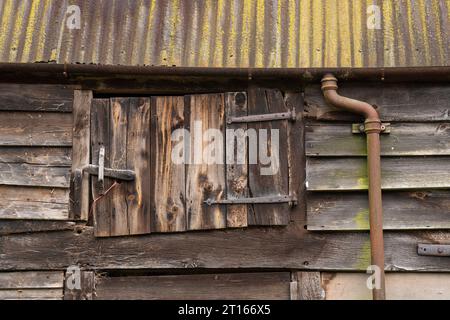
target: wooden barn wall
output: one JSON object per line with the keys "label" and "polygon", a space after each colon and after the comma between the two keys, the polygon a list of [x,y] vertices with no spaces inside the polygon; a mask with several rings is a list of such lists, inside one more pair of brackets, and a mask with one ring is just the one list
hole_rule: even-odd
{"label": "wooden barn wall", "polygon": [[[280,227],[258,227],[107,238],[95,238],[93,227],[81,222],[69,220],[69,185],[75,117],[72,113],[74,90],[63,86],[0,84],[0,295],[0,299],[124,299],[208,298],[329,299],[369,299],[370,291],[365,287],[366,277],[364,272],[370,261],[364,139],[363,135],[351,134],[351,124],[363,121],[350,114],[335,110],[324,103],[319,84],[304,87],[304,110],[299,110],[304,126],[297,129],[299,147],[306,150],[297,157],[301,170],[290,172],[299,183],[299,205],[292,211],[290,224]],[[391,299],[450,298],[450,265],[448,257],[418,256],[417,243],[450,243],[450,160],[450,86],[441,83],[413,84],[370,84],[342,83],[339,90],[343,94],[377,105],[383,121],[391,123],[391,133],[382,136],[383,188],[387,282],[387,297]],[[67,267],[76,265],[82,269],[82,291],[68,288],[64,274]],[[284,93],[287,104],[303,103],[298,93]],[[303,195],[303,180],[309,191]]]}

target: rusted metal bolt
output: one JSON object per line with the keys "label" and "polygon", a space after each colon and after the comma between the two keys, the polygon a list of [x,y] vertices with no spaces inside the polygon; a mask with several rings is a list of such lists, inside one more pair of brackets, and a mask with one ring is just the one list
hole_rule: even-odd
{"label": "rusted metal bolt", "polygon": [[364,132],[365,128],[365,126],[364,125],[360,125],[359,128],[360,132]]}
{"label": "rusted metal bolt", "polygon": [[443,248],[438,248],[437,251],[440,255],[441,254],[444,252]]}

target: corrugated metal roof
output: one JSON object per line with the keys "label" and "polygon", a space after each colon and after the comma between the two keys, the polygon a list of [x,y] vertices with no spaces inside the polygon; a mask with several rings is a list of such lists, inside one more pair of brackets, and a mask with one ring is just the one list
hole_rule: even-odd
{"label": "corrugated metal roof", "polygon": [[[0,0],[0,62],[15,62],[55,61],[59,63],[90,63],[136,65],[163,65],[217,67],[372,67],[449,65],[450,0],[338,0],[194,0],[190,1],[174,0],[102,0],[98,1],[66,0]],[[75,4],[81,8],[81,28],[71,30],[65,25],[68,18],[67,7]],[[366,23],[371,14],[367,7],[374,4],[381,8],[381,29],[368,29]]]}

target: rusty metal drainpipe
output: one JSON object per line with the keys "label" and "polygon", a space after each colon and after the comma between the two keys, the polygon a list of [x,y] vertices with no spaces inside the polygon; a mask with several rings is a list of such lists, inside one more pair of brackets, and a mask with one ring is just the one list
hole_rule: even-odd
{"label": "rusty metal drainpipe", "polygon": [[327,102],[339,108],[363,115],[365,118],[364,126],[367,137],[367,150],[369,190],[369,212],[370,230],[371,252],[371,264],[379,267],[381,272],[380,289],[373,289],[373,300],[385,300],[385,294],[384,252],[383,228],[381,182],[380,143],[380,133],[382,130],[382,125],[378,113],[373,106],[365,102],[356,100],[341,96],[337,92],[337,79],[331,74],[326,74],[322,79],[322,91]]}

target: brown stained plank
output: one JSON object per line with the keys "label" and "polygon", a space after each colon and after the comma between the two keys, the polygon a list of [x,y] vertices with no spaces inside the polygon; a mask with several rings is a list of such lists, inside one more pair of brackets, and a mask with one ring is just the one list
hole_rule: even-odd
{"label": "brown stained plank", "polygon": [[291,293],[291,300],[323,300],[325,297],[325,293],[321,286],[321,276],[320,272],[293,272],[292,274],[293,282],[291,282],[293,289],[291,292],[295,295],[293,297]]}
{"label": "brown stained plank", "polygon": [[[258,135],[258,160],[256,164],[249,163],[249,196],[254,197],[288,195],[288,176],[287,121],[282,121],[273,121],[248,123],[249,130],[254,129]],[[252,115],[283,112],[287,111],[281,91],[251,87],[248,92],[248,114]],[[289,208],[287,203],[281,204],[257,204],[250,206],[248,222],[249,225],[286,225],[289,221]],[[272,142],[274,132],[278,132],[278,150]],[[271,156],[271,162],[267,164],[262,163],[261,155],[268,157],[269,153]],[[262,132],[266,132],[267,142],[261,141],[260,137]],[[251,150],[251,144],[248,149]],[[260,149],[263,144],[264,148]]]}
{"label": "brown stained plank", "polygon": [[6,112],[0,112],[0,146],[72,146],[72,114],[68,113],[44,112]]}
{"label": "brown stained plank", "polygon": [[[74,93],[73,118],[73,136],[72,159],[72,172],[79,170],[90,163],[90,122],[92,98],[92,91],[88,90],[75,90]],[[82,220],[87,220],[89,208],[89,176],[85,173],[82,177],[81,186],[81,190],[79,195],[81,198],[75,200],[80,202],[79,212],[70,212],[71,217],[77,217]]]}
{"label": "brown stained plank", "polygon": [[[450,274],[446,273],[442,274],[436,273],[386,273],[386,300],[450,300]],[[363,273],[328,273],[322,273],[322,285],[325,291],[325,296],[327,300],[372,300],[372,292],[367,288],[366,284],[368,275]]]}
{"label": "brown stained plank", "polygon": [[[99,150],[102,145],[105,149],[105,154],[104,163],[105,167],[111,167],[110,162],[111,151],[110,144],[110,117],[111,113],[110,108],[110,99],[94,99],[91,110],[91,141],[92,163],[98,164],[98,160]],[[95,203],[92,208],[93,213],[95,236],[110,236],[111,232],[111,213],[112,211],[110,198],[103,198]],[[100,196],[98,187],[97,176],[92,176],[91,179],[92,199],[96,199]],[[113,183],[110,178],[105,178],[104,183],[104,190],[106,191]]]}
{"label": "brown stained plank", "polygon": [[[247,128],[247,124],[243,123],[227,123],[225,136],[226,138],[226,177],[227,199],[236,199],[248,197],[248,150],[247,139],[245,135]],[[247,116],[247,97],[245,92],[225,93],[226,113],[227,119],[231,117]],[[227,205],[227,227],[247,227],[248,211],[247,205]]]}
{"label": "brown stained plank", "polygon": [[68,147],[0,147],[0,163],[19,163],[43,165],[56,166],[71,166],[72,160],[71,161],[72,149]]}
{"label": "brown stained plank", "polygon": [[[153,185],[152,192],[152,200],[153,204],[152,215],[153,219],[152,223],[154,232],[161,232],[186,231],[185,198],[185,162],[175,163],[172,160],[172,153],[179,144],[183,144],[188,137],[184,137],[184,135],[173,137],[181,140],[172,141],[172,135],[175,131],[184,129],[185,122],[184,117],[184,97],[152,97],[151,135],[154,142],[152,146],[151,160],[152,168],[151,181]],[[183,152],[180,157],[184,157]]]}
{"label": "brown stained plank", "polygon": [[[423,122],[448,121],[449,117],[450,107],[448,101],[450,101],[450,87],[446,84],[416,84],[412,83],[404,84],[376,84],[378,85],[360,83],[340,82],[338,91],[341,95],[356,99],[365,101],[373,105],[377,105],[382,121]],[[306,117],[318,120],[331,121],[360,121],[362,118],[357,115],[342,111],[330,106],[325,102],[320,88],[320,84],[312,84],[305,88]]]}
{"label": "brown stained plank", "polygon": [[[130,106],[130,98],[112,98],[111,101],[110,130],[110,153],[111,151],[110,162],[111,168],[118,169],[127,169],[127,131],[128,127],[127,110]],[[128,235],[130,232],[128,221],[127,198],[127,192],[128,186],[126,182],[123,182],[113,190],[111,195],[108,196],[111,202],[111,236]]]}
{"label": "brown stained plank", "polygon": [[106,277],[98,280],[96,286],[96,299],[184,299],[247,299],[270,299],[275,300],[280,299],[285,300],[289,299],[289,284],[290,276],[288,272],[256,272],[251,273],[208,274],[188,275],[140,276],[116,277]]}
{"label": "brown stained plank", "polygon": [[92,300],[95,293],[95,275],[94,271],[80,271],[80,289],[74,288],[74,289],[67,287],[67,282],[65,282],[64,295],[64,300]]}
{"label": "brown stained plank", "polygon": [[0,184],[6,185],[27,186],[56,187],[67,188],[69,187],[70,167],[64,167],[54,166],[8,163],[0,163]]}
{"label": "brown stained plank", "polygon": [[[217,200],[225,198],[225,170],[223,162],[224,160],[224,143],[219,141],[215,141],[216,148],[210,147],[215,143],[210,139],[203,139],[204,132],[209,129],[218,129],[223,135],[224,127],[224,96],[221,94],[210,94],[206,95],[194,95],[190,96],[190,115],[189,122],[191,138],[190,142],[191,148],[190,152],[191,158],[191,164],[187,164],[186,183],[186,195],[187,229],[192,230],[226,228],[226,209],[224,205],[214,205],[208,206],[203,202],[208,199],[213,199]],[[222,157],[222,164],[217,164],[220,159]],[[211,153],[207,151],[208,145]],[[214,151],[219,153],[214,155]]]}
{"label": "brown stained plank", "polygon": [[[15,234],[25,233],[44,232],[54,231],[71,230],[75,230],[75,222],[69,221],[63,221],[41,220],[31,220],[13,219],[7,220],[0,216],[4,220],[0,220],[0,236]],[[67,219],[67,204],[66,207],[66,214],[65,219]]]}
{"label": "brown stained plank", "polygon": [[[309,232],[301,225],[291,224],[284,228],[245,228],[184,233],[143,235],[138,237],[116,237],[104,239],[94,237],[92,228],[88,227],[81,229],[81,233],[70,231],[11,235],[0,237],[0,247],[9,249],[3,251],[0,261],[0,270],[29,270],[64,269],[76,263],[93,266],[97,269],[124,269],[128,268],[141,269],[151,268],[158,269],[169,268],[186,270],[186,268],[274,268],[312,270],[320,270],[365,271],[370,262],[370,241],[368,232],[328,232],[325,237],[323,233]],[[450,272],[450,265],[447,257],[417,256],[417,243],[450,243],[450,232],[441,230],[384,232],[385,246],[386,270],[393,271]]]}
{"label": "brown stained plank", "polygon": [[129,232],[131,234],[139,234],[150,233],[151,221],[151,209],[150,196],[151,192],[150,177],[150,102],[149,98],[130,98],[127,118],[128,124],[126,153],[127,153],[126,169],[135,171],[136,177],[134,181],[125,183],[127,186],[127,192],[126,196]]}
{"label": "brown stained plank", "polygon": [[19,111],[43,111],[66,112],[71,112],[73,103],[73,90],[64,85],[53,85],[31,84],[16,84],[2,83],[0,86],[0,110]]}
{"label": "brown stained plank", "polygon": [[[391,123],[391,132],[388,134],[381,134],[381,155],[388,156],[405,156],[428,155],[450,155],[450,123]],[[365,134],[353,134],[351,131],[351,124],[333,124],[315,123],[306,125],[306,154],[309,156],[362,156],[366,155],[366,139]]]}
{"label": "brown stained plank", "polygon": [[[450,187],[450,157],[434,156],[436,157],[410,157],[382,158],[381,162],[382,174],[382,189],[414,189],[437,188],[446,188]],[[314,191],[325,190],[329,191],[334,190],[366,190],[368,185],[367,176],[366,162],[365,158],[313,158],[309,157],[307,161],[307,176],[308,190]]]}
{"label": "brown stained plank", "polygon": [[0,273],[0,289],[50,289],[63,288],[63,283],[64,275],[62,271],[30,271],[28,272],[4,272]]}
{"label": "brown stained plank", "polygon": [[[419,190],[421,191],[401,192],[383,192],[383,217],[384,229],[389,230],[424,229],[450,229],[450,191],[446,190]],[[308,224],[308,230],[369,230],[369,221],[368,198],[367,193],[361,193],[308,193]]]}

